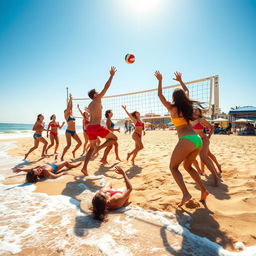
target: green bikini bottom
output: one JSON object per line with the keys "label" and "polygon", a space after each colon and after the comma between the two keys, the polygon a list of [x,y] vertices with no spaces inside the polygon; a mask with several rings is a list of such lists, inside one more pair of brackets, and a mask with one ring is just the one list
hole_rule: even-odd
{"label": "green bikini bottom", "polygon": [[200,136],[196,134],[191,134],[193,135],[185,135],[178,138],[181,139],[187,139],[189,140],[195,145],[196,149],[200,148],[202,145],[202,140]]}

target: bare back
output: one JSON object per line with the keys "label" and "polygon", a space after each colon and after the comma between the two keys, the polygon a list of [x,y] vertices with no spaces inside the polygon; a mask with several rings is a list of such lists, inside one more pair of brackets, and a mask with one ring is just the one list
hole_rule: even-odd
{"label": "bare back", "polygon": [[[196,134],[191,125],[189,124],[185,125],[184,125],[176,127],[177,133],[179,138],[180,137],[186,135],[192,134]],[[179,116],[178,113],[177,107],[170,103],[170,107],[168,109],[170,113],[172,118],[180,118],[183,116]]]}
{"label": "bare back", "polygon": [[88,106],[88,108],[90,112],[90,125],[92,125],[101,124],[102,114],[102,106],[101,99],[99,99],[95,98]]}

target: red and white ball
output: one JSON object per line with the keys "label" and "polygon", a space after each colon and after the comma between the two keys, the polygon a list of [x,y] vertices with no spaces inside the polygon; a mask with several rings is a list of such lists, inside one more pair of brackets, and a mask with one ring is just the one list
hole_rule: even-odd
{"label": "red and white ball", "polygon": [[127,54],[125,57],[125,59],[126,63],[131,64],[133,64],[135,61],[135,56],[132,54]]}

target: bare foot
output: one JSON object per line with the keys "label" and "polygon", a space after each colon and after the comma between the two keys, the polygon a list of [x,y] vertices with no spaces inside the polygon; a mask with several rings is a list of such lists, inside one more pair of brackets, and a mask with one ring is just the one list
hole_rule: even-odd
{"label": "bare foot", "polygon": [[107,160],[106,160],[102,158],[100,161],[103,165],[108,164]]}
{"label": "bare foot", "polygon": [[61,161],[64,161],[64,158],[62,156]]}
{"label": "bare foot", "polygon": [[206,190],[201,192],[201,197],[200,202],[204,202],[206,198],[209,194],[210,193]]}
{"label": "bare foot", "polygon": [[116,157],[116,160],[121,161],[123,161],[118,157]]}
{"label": "bare foot", "polygon": [[127,157],[126,160],[128,161],[131,155],[131,153],[127,153]]}
{"label": "bare foot", "polygon": [[46,158],[48,156],[45,154],[40,156],[42,157],[40,158]]}
{"label": "bare foot", "polygon": [[25,154],[25,155],[24,159],[25,161],[28,156],[28,154]]}
{"label": "bare foot", "polygon": [[75,159],[75,151],[72,151],[73,158]]}
{"label": "bare foot", "polygon": [[218,165],[219,173],[222,173],[222,168],[220,164],[219,167]]}
{"label": "bare foot", "polygon": [[86,176],[88,176],[88,173],[86,169],[82,169],[81,172]]}
{"label": "bare foot", "polygon": [[135,165],[135,159],[131,159],[132,164]]}
{"label": "bare foot", "polygon": [[181,207],[183,205],[193,197],[188,193],[189,194],[184,195],[181,201],[178,205],[178,207]]}

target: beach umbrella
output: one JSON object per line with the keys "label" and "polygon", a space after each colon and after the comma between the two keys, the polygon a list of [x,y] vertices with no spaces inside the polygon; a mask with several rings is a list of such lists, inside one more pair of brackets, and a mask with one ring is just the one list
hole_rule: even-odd
{"label": "beach umbrella", "polygon": [[174,124],[171,122],[170,122],[166,125],[171,126]]}
{"label": "beach umbrella", "polygon": [[145,122],[145,125],[151,126],[152,124],[149,122]]}
{"label": "beach umbrella", "polygon": [[238,119],[233,122],[238,123],[248,123],[253,121],[254,120],[246,119],[240,118],[242,119]]}
{"label": "beach umbrella", "polygon": [[218,118],[211,121],[216,122],[220,123],[223,122],[227,122],[230,120],[222,118]]}

